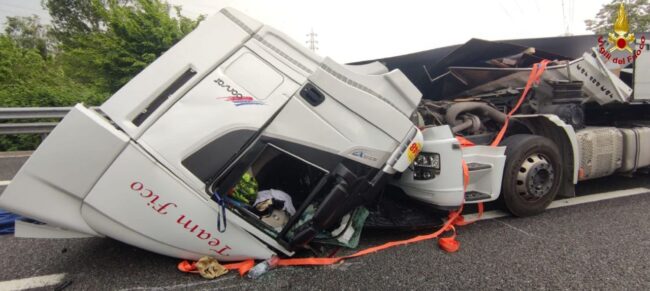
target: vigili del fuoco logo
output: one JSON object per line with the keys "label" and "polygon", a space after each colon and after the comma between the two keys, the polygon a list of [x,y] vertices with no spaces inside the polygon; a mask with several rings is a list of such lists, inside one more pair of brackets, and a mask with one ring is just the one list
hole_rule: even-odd
{"label": "vigili del fuoco logo", "polygon": [[614,24],[613,31],[609,33],[607,41],[604,40],[604,36],[599,36],[598,40],[599,52],[603,57],[603,58],[616,64],[625,65],[632,63],[640,55],[645,44],[645,36],[641,36],[638,50],[635,44],[635,34],[629,31],[629,25],[623,2],[621,3],[618,11],[616,20]]}

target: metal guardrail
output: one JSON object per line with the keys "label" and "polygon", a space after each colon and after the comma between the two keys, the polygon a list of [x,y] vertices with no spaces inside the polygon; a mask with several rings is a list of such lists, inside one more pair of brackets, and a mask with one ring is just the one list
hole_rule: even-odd
{"label": "metal guardrail", "polygon": [[0,123],[0,135],[17,134],[43,134],[51,132],[58,123],[56,122],[38,122],[34,123],[13,123],[15,124],[7,123]]}
{"label": "metal guardrail", "polygon": [[62,118],[74,107],[15,107],[11,108],[0,108],[0,120],[19,119],[33,119],[56,118]]}
{"label": "metal guardrail", "polygon": [[[5,120],[19,120],[42,119],[61,119],[74,107],[14,107],[12,108],[0,108],[0,121]],[[0,125],[0,135],[15,134],[46,134],[52,131],[59,122],[22,122],[8,123],[2,122]]]}

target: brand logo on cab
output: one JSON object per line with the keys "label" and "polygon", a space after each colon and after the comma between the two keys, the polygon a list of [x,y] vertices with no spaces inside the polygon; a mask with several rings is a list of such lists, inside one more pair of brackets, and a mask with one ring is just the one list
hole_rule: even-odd
{"label": "brand logo on cab", "polygon": [[261,101],[257,100],[251,96],[244,96],[241,92],[225,82],[223,79],[217,78],[214,82],[221,87],[225,89],[228,93],[232,94],[231,96],[221,97],[216,98],[230,102],[236,106],[251,105],[265,105],[265,103]]}

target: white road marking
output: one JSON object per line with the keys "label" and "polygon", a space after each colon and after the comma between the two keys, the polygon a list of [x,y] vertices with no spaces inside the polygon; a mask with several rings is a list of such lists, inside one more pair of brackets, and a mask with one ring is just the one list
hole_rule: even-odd
{"label": "white road marking", "polygon": [[0,290],[23,290],[27,289],[38,288],[55,285],[59,284],[64,278],[66,274],[62,273],[61,274],[57,274],[42,276],[20,279],[13,280],[0,282]]}
{"label": "white road marking", "polygon": [[[640,187],[638,188],[634,188],[601,193],[557,200],[552,202],[547,208],[550,209],[571,206],[588,203],[624,197],[648,193],[650,192],[650,188]],[[484,213],[480,220],[486,220],[510,216],[509,213],[499,210],[484,212]],[[477,214],[463,215],[466,221],[471,221],[477,219]]]}
{"label": "white road marking", "polygon": [[524,234],[528,236],[538,238],[543,240],[544,238],[534,234],[528,232],[522,229],[516,227],[501,220],[495,220],[495,221],[504,225],[514,230]]}
{"label": "white road marking", "polygon": [[9,181],[0,181],[0,186],[6,186],[10,184],[11,180],[7,180]]}
{"label": "white road marking", "polygon": [[553,202],[549,205],[548,209],[550,209],[569,206],[606,200],[642,194],[650,192],[650,189],[643,187],[634,188],[601,193],[595,194],[591,194],[572,198],[557,200]]}

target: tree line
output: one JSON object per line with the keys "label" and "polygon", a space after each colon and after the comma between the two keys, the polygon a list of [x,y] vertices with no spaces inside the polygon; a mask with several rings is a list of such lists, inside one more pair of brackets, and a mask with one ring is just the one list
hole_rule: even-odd
{"label": "tree line", "polygon": [[[20,17],[10,17],[6,19],[4,33],[0,35],[0,107],[38,107],[71,106],[80,102],[90,105],[99,105],[145,67],[196,27],[204,16],[193,19],[181,15],[181,8],[158,0],[45,0],[41,3],[53,19],[50,24],[43,24],[38,16]],[[34,135],[18,135],[14,136],[0,136],[0,151],[34,149],[41,139]]]}

